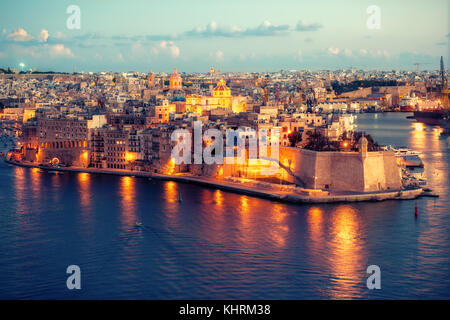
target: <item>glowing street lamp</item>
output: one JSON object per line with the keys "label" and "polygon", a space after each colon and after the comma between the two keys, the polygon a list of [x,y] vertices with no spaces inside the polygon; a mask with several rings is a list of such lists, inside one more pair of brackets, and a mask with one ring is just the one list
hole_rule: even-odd
{"label": "glowing street lamp", "polygon": [[25,65],[22,61],[19,65],[21,67],[21,71],[23,72]]}

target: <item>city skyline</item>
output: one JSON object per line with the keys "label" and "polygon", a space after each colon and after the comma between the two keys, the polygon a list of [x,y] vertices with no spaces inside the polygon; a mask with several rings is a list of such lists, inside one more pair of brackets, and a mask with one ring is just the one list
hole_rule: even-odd
{"label": "city skyline", "polygon": [[[225,72],[248,71],[271,71],[295,69],[326,69],[333,70],[345,68],[367,69],[434,70],[439,56],[443,56],[448,62],[448,1],[441,0],[428,7],[423,1],[370,2],[362,1],[357,3],[324,1],[313,3],[293,1],[285,1],[281,4],[271,1],[241,3],[233,0],[227,2],[213,3],[198,1],[194,4],[174,1],[163,3],[148,3],[136,0],[131,7],[120,1],[109,1],[107,7],[100,2],[76,1],[42,2],[22,1],[7,4],[0,14],[0,67],[14,67],[20,69],[20,63],[24,64],[24,70],[32,69],[71,72],[76,65],[76,71],[136,71],[145,72],[151,69],[157,72],[170,70],[176,65],[181,72],[206,72],[210,66]],[[66,11],[70,5],[76,5],[81,9],[80,29],[68,29],[66,23],[70,15]],[[380,8],[380,29],[368,29],[367,20],[371,16],[366,9],[374,4]]]}

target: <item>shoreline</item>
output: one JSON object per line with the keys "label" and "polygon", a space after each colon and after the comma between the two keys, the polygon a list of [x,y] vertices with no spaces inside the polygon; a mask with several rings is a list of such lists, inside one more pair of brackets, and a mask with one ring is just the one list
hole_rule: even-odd
{"label": "shoreline", "polygon": [[111,170],[88,168],[77,168],[73,167],[63,168],[54,168],[32,164],[7,160],[5,158],[5,163],[12,165],[29,168],[36,168],[49,171],[70,172],[80,173],[101,174],[148,178],[165,181],[171,181],[185,183],[189,183],[230,192],[252,196],[281,202],[298,204],[305,203],[328,203],[351,202],[373,201],[398,200],[412,200],[424,195],[424,191],[422,188],[402,190],[394,190],[379,192],[337,194],[339,193],[322,196],[315,196],[301,195],[297,193],[274,190],[270,190],[242,185],[242,184],[198,176],[180,175],[166,175],[147,172],[123,170]]}

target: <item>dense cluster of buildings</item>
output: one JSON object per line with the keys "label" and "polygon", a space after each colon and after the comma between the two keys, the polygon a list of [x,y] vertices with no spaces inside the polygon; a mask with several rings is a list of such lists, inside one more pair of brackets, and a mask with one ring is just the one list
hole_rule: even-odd
{"label": "dense cluster of buildings", "polygon": [[[176,68],[171,75],[150,72],[146,74],[132,73],[4,75],[0,80],[0,101],[2,105],[0,116],[3,120],[21,124],[21,144],[14,157],[27,162],[101,169],[132,170],[168,174],[182,172],[219,177],[228,175],[246,177],[251,170],[243,166],[230,169],[219,165],[177,165],[171,155],[175,142],[170,137],[174,129],[182,128],[192,132],[194,121],[201,121],[204,130],[215,128],[224,133],[228,129],[254,130],[258,132],[263,129],[269,134],[275,129],[280,132],[279,141],[281,148],[302,148],[307,141],[307,132],[318,132],[329,140],[339,140],[344,133],[355,131],[354,114],[372,107],[395,107],[401,97],[412,93],[429,94],[419,78],[409,84],[410,79],[405,79],[406,85],[391,87],[363,88],[337,95],[330,84],[334,81],[347,81],[362,78],[352,71],[344,74],[327,72],[283,72],[271,74],[221,74],[213,70],[205,74],[179,74]],[[379,190],[397,186],[397,182],[390,185],[385,183],[370,188]],[[298,132],[302,138],[292,141],[292,132]],[[315,182],[305,186],[318,187]],[[293,152],[293,164],[297,161]],[[292,176],[295,170],[288,170]],[[326,188],[333,188],[327,183]]]}

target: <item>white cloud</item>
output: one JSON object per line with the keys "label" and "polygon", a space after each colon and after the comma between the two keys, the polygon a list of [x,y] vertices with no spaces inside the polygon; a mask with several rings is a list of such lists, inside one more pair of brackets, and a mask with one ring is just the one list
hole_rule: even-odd
{"label": "white cloud", "polygon": [[41,42],[46,42],[49,36],[49,34],[48,30],[44,29],[42,30],[41,31],[39,37]]}
{"label": "white cloud", "polygon": [[383,58],[389,59],[391,57],[390,53],[386,50],[377,49],[376,51],[372,53],[372,55],[380,57],[385,57]]}
{"label": "white cloud", "polygon": [[222,51],[220,50],[219,50],[215,53],[215,57],[217,61],[222,61],[224,57],[224,55]]}
{"label": "white cloud", "polygon": [[344,48],[343,54],[348,57],[352,56],[353,54],[351,50],[347,48],[345,50]]}
{"label": "white cloud", "polygon": [[145,51],[145,48],[143,46],[141,41],[139,40],[135,42],[134,42],[131,48],[131,50],[134,55],[140,56],[144,55]]}
{"label": "white cloud", "polygon": [[54,34],[52,34],[52,38],[58,39],[62,39],[66,37],[65,36],[62,32],[58,31]]}
{"label": "white cloud", "polygon": [[10,34],[8,36],[11,40],[19,42],[23,42],[30,41],[34,39],[34,37],[29,34],[28,33],[25,29],[21,28],[18,28],[18,29],[14,31]]}
{"label": "white cloud", "polygon": [[162,54],[168,54],[172,57],[175,58],[179,57],[180,53],[180,49],[175,45],[173,41],[162,41],[152,48],[152,52],[157,55]]}
{"label": "white cloud", "polygon": [[334,55],[338,55],[340,51],[340,49],[338,48],[337,48],[332,47],[328,48],[328,53]]}
{"label": "white cloud", "polygon": [[183,33],[182,36],[193,37],[224,37],[228,38],[235,37],[258,36],[265,36],[286,35],[290,29],[289,25],[275,25],[267,20],[257,26],[252,28],[243,28],[239,26],[227,26],[219,25],[214,21],[213,21],[204,27],[199,26],[193,29]]}
{"label": "white cloud", "polygon": [[74,57],[74,55],[69,48],[67,48],[62,44],[57,44],[55,45],[49,46],[50,51],[50,55],[54,57],[60,57],[58,56],[67,57]]}
{"label": "white cloud", "polygon": [[311,31],[316,31],[322,28],[323,27],[321,24],[317,23],[307,23],[301,20],[299,20],[296,26],[296,31],[304,32]]}

